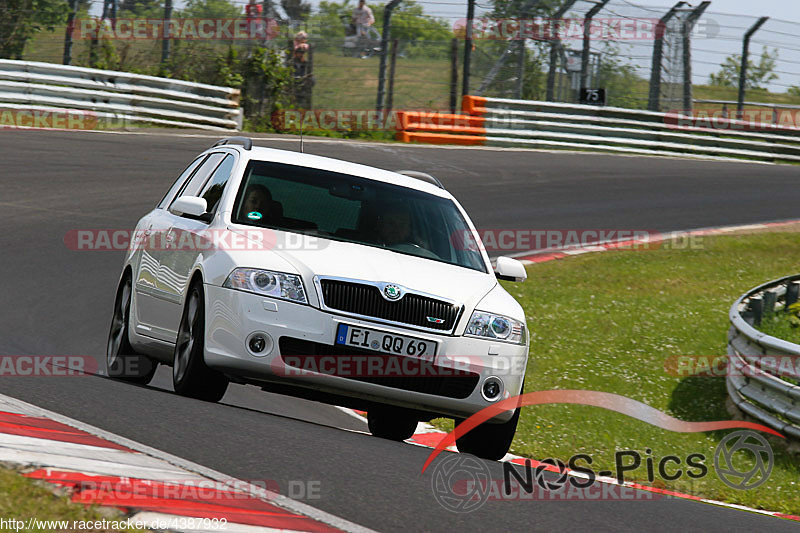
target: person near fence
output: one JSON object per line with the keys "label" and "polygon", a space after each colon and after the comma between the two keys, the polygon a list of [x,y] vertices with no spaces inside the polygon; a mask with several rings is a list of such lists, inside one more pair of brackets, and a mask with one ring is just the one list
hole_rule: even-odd
{"label": "person near fence", "polygon": [[294,35],[292,50],[292,62],[294,70],[294,90],[296,105],[302,109],[311,109],[311,95],[314,82],[312,72],[312,67],[310,59],[311,52],[308,42],[308,34],[303,31],[299,31]]}
{"label": "person near fence", "polygon": [[358,37],[364,37],[369,39],[376,40],[375,34],[377,34],[377,30],[372,27],[375,22],[374,14],[369,6],[367,5],[365,0],[359,0],[358,6],[353,11],[352,20],[355,25]]}
{"label": "person near fence", "polygon": [[250,0],[248,4],[245,7],[245,12],[247,23],[248,34],[250,37],[251,42],[263,42],[266,38],[265,22],[263,18],[263,6],[254,0]]}

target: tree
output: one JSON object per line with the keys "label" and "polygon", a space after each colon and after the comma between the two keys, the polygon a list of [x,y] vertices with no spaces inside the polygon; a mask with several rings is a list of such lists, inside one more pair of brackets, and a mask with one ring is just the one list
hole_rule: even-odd
{"label": "tree", "polygon": [[319,3],[318,12],[311,16],[311,26],[314,28],[313,33],[319,35],[323,40],[332,39],[340,39],[344,37],[344,33],[343,20],[349,20],[352,12],[352,6],[349,5],[349,0],[344,0],[341,2],[323,0]]}
{"label": "tree", "polygon": [[186,5],[185,9],[181,11],[181,16],[187,18],[210,19],[230,19],[244,16],[243,15],[241,8],[227,0],[189,0]]}
{"label": "tree", "polygon": [[56,25],[65,23],[68,9],[68,3],[62,0],[0,0],[0,58],[21,59],[27,41],[36,33],[43,30],[53,31]]}
{"label": "tree", "polygon": [[[407,42],[422,41],[448,41],[454,36],[449,23],[425,14],[422,7],[413,0],[405,0],[398,5],[393,12],[391,20],[391,38]],[[375,15],[375,26],[382,29],[383,23],[383,6],[371,6]]]}
{"label": "tree", "polygon": [[[765,45],[759,59],[758,63],[754,63],[752,60],[748,59],[747,68],[747,79],[745,85],[746,89],[762,89],[771,82],[778,79],[778,75],[774,72],[779,51],[775,48],[771,54]],[[741,65],[741,55],[732,55],[727,57],[721,65],[720,72],[710,74],[710,84],[723,87],[738,87],[739,81],[739,73]]]}
{"label": "tree", "polygon": [[310,4],[301,0],[281,0],[281,6],[288,17],[292,20],[305,20],[309,15],[311,8]]}
{"label": "tree", "polygon": [[121,0],[118,6],[118,11],[137,16],[148,16],[157,13],[163,13],[163,3],[159,0]]}
{"label": "tree", "polygon": [[555,11],[562,4],[562,0],[541,0],[534,5],[533,8],[526,11],[525,8],[530,4],[530,0],[494,0],[490,3],[493,3],[492,18],[510,18],[539,15],[545,15]]}
{"label": "tree", "polygon": [[[449,41],[454,35],[449,23],[425,14],[422,7],[413,0],[403,0],[393,12],[391,22],[391,37],[400,41],[404,55],[446,56],[449,52]],[[332,45],[338,48],[345,34],[344,23],[349,23],[355,3],[348,0],[335,1],[321,0],[318,11],[310,18],[312,32],[322,38],[327,43],[320,43],[319,46]],[[383,17],[385,4],[370,5],[376,20],[374,27],[379,31],[383,31]],[[442,46],[436,46],[435,42],[440,42]]]}

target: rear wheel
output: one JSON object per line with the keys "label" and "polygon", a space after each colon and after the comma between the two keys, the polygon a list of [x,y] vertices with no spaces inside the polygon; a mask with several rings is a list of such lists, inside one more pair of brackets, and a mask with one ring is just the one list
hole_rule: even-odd
{"label": "rear wheel", "polygon": [[126,273],[118,287],[107,345],[107,370],[108,376],[133,383],[145,385],[151,381],[157,368],[157,364],[149,358],[135,352],[130,344],[128,336],[129,331],[132,285],[130,273]]}
{"label": "rear wheel", "polygon": [[416,416],[401,408],[389,407],[378,407],[368,411],[367,416],[369,429],[372,435],[389,440],[402,441],[412,437],[417,427],[418,420]]}
{"label": "rear wheel", "polygon": [[199,283],[193,283],[189,290],[184,307],[178,333],[173,361],[173,385],[175,392],[181,395],[212,402],[219,401],[225,394],[229,381],[224,375],[208,367],[204,361],[204,340],[205,336],[204,323],[205,318],[203,293]]}
{"label": "rear wheel", "polygon": [[[509,421],[501,424],[494,424],[484,423],[473,429],[465,435],[457,439],[456,445],[460,453],[468,453],[484,459],[493,460],[500,460],[509,450],[515,434],[520,414],[520,408],[517,408]],[[456,420],[457,425],[463,420]]]}

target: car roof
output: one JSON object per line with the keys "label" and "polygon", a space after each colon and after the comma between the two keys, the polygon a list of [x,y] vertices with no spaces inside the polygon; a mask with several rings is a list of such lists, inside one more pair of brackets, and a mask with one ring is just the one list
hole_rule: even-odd
{"label": "car roof", "polygon": [[365,165],[327,157],[293,151],[254,146],[249,150],[237,145],[230,144],[213,148],[208,151],[226,148],[237,150],[242,156],[252,160],[281,163],[346,174],[405,187],[421,191],[445,198],[453,199],[452,195],[443,189],[420,179],[389,171]]}

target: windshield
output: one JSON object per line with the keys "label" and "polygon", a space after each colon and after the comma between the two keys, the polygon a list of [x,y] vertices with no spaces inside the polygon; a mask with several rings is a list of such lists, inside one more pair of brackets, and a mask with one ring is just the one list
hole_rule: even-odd
{"label": "windshield", "polygon": [[338,173],[285,164],[251,161],[248,166],[234,205],[232,219],[236,223],[315,235],[335,240],[351,242],[381,248],[486,272],[484,261],[475,246],[464,246],[463,236],[472,233],[454,201],[412,189]]}

